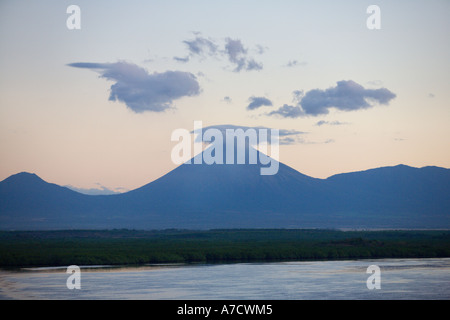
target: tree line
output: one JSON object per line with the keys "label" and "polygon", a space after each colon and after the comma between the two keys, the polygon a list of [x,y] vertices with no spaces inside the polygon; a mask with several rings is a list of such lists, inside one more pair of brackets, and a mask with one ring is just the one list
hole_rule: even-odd
{"label": "tree line", "polygon": [[59,231],[22,231],[0,232],[0,267],[58,266],[74,265],[133,265],[163,263],[217,263],[240,262],[286,261],[394,258],[417,258],[450,257],[450,231],[357,231],[285,229],[231,229],[229,230],[210,230],[204,231],[182,230],[144,231],[136,230],[81,230]]}

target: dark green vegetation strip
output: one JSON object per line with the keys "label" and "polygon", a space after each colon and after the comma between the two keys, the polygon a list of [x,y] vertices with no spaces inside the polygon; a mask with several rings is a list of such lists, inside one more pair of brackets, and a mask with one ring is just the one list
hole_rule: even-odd
{"label": "dark green vegetation strip", "polygon": [[450,257],[450,231],[360,231],[267,229],[231,230],[201,231],[177,230],[152,231],[114,230],[36,231],[20,231],[0,232],[0,267],[56,266],[79,265],[122,265],[156,263],[183,263],[204,262],[209,263],[226,262],[325,260],[372,258],[407,258]]}

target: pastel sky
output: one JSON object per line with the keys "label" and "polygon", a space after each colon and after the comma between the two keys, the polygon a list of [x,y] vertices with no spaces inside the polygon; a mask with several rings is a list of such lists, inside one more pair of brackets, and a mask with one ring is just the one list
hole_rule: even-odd
{"label": "pastel sky", "polygon": [[[140,187],[175,168],[170,156],[175,143],[171,141],[171,133],[178,128],[193,130],[194,120],[202,121],[204,126],[226,125],[275,128],[292,133],[280,147],[280,161],[307,175],[323,179],[334,174],[400,164],[418,167],[432,165],[450,168],[450,2],[446,0],[418,1],[271,1],[267,0],[223,1],[30,1],[0,1],[0,180],[22,171],[33,172],[49,182],[81,188],[122,191]],[[369,30],[365,24],[370,15],[365,11],[374,3],[381,9],[381,29]],[[74,3],[81,9],[80,29],[68,30],[66,20],[71,16],[65,10]]]}

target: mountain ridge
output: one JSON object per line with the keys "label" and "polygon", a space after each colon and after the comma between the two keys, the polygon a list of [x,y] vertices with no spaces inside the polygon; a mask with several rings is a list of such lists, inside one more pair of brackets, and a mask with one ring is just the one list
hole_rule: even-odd
{"label": "mountain ridge", "polygon": [[39,229],[108,228],[160,229],[171,228],[201,229],[222,228],[263,228],[267,227],[292,228],[450,228],[450,201],[448,196],[450,189],[450,169],[433,166],[417,168],[404,165],[389,166],[333,175],[325,179],[315,178],[303,174],[279,161],[279,172],[272,176],[261,176],[259,172],[260,164],[225,165],[183,164],[155,180],[131,191],[112,195],[87,195],[45,181],[33,173],[22,172],[11,176],[0,182],[0,229]]}
{"label": "mountain ridge", "polygon": [[[139,187],[127,191],[114,194],[88,194],[80,192],[70,188],[66,185],[61,185],[47,181],[42,178],[37,174],[33,172],[22,171],[14,174],[12,174],[0,182],[0,184],[9,180],[14,179],[17,177],[28,177],[35,178],[35,181],[39,181],[65,188],[78,194],[90,196],[108,196],[112,195],[123,194],[137,190],[146,186],[164,177],[168,174],[174,170],[178,168],[178,167],[170,171],[151,181]],[[284,164],[287,167],[297,172],[306,177],[313,179],[325,181],[342,175],[346,175],[362,173],[369,172],[380,169],[398,168],[405,167],[403,168],[420,169],[425,169],[430,168],[448,170],[450,171],[450,168],[448,168],[430,165],[421,167],[416,167],[408,165],[402,164],[387,166],[378,167],[362,170],[345,172],[333,174],[325,178],[319,178],[306,175],[289,166]]]}

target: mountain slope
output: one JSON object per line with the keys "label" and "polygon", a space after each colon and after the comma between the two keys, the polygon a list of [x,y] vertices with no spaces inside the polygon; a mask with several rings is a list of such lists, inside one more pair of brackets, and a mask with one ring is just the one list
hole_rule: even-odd
{"label": "mountain slope", "polygon": [[[64,187],[54,184],[46,182],[36,175],[29,173],[23,172],[11,176],[0,183],[0,229],[11,228],[25,229],[43,228],[54,228],[63,225],[67,228],[74,228],[82,226],[79,222],[85,218],[87,213],[93,208],[98,199],[81,194]],[[95,214],[90,217],[95,219]]]}
{"label": "mountain slope", "polygon": [[18,174],[11,176],[0,183],[0,200],[2,212],[7,212],[19,209],[24,209],[31,206],[34,207],[36,212],[46,213],[54,208],[62,209],[75,204],[76,200],[84,198],[80,194],[60,186],[46,182],[34,174],[23,172]]}
{"label": "mountain slope", "polygon": [[12,176],[0,182],[0,229],[29,229],[124,228],[147,229],[178,228],[200,229],[217,228],[390,228],[450,228],[450,170],[436,167],[414,168],[402,165],[336,175],[325,179],[317,179],[306,176],[279,162],[279,172],[272,176],[260,176],[260,164],[224,165],[184,164],[156,180],[140,188],[123,194],[106,196],[87,196],[44,181],[35,175],[23,173]]}
{"label": "mountain slope", "polygon": [[194,227],[204,226],[213,227],[241,227],[254,225],[268,227],[275,220],[277,215],[294,214],[301,205],[303,212],[314,210],[319,203],[316,198],[321,198],[319,180],[301,174],[285,165],[281,164],[278,173],[272,176],[260,176],[260,165],[204,165],[184,164],[157,180],[136,190],[127,193],[120,196],[125,203],[132,203],[138,208],[147,208],[149,216],[155,212],[162,213],[167,217],[172,217],[172,223],[179,223],[183,220],[183,225]]}
{"label": "mountain slope", "polygon": [[450,199],[449,195],[450,187],[450,170],[437,167],[433,167],[415,168],[403,165],[399,165],[394,167],[387,167],[358,172],[335,175],[326,180],[333,188],[341,190],[340,198],[337,204],[348,209],[350,198],[354,208],[362,208],[366,206],[368,202],[372,202],[372,208],[381,210],[385,207],[394,208],[399,210],[407,208],[409,212],[422,212],[426,210],[440,210],[440,207],[450,208]]}

